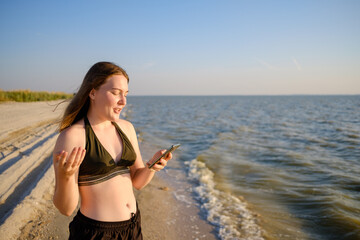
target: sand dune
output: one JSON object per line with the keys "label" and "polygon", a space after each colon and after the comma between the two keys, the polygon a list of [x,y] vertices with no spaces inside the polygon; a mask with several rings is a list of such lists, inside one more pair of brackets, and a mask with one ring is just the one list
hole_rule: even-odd
{"label": "sand dune", "polygon": [[57,136],[57,121],[61,115],[65,104],[63,104],[55,111],[53,111],[55,102],[50,103],[43,102],[39,103],[4,103],[0,104],[0,112],[4,113],[0,116],[0,123],[1,127],[0,132],[0,203],[0,236],[8,236],[9,239],[14,238],[20,234],[20,226],[24,226],[37,212],[43,209],[44,201],[51,199],[54,182],[54,174],[51,167],[52,161],[52,152]]}

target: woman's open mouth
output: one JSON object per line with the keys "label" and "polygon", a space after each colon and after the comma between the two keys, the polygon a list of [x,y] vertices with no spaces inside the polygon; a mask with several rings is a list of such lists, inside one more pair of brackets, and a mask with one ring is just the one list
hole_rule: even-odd
{"label": "woman's open mouth", "polygon": [[122,108],[114,108],[114,112],[117,114],[119,114],[121,112]]}

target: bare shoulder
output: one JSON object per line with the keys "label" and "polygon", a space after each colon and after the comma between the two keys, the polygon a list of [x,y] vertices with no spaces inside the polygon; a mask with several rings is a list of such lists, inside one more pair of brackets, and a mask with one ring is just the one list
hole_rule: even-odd
{"label": "bare shoulder", "polygon": [[67,139],[69,138],[76,139],[80,136],[78,135],[85,135],[85,129],[84,122],[83,120],[79,120],[79,121],[74,124],[73,124],[61,132],[59,136],[60,137]]}
{"label": "bare shoulder", "polygon": [[132,137],[136,137],[136,135],[134,127],[132,123],[128,121],[123,119],[120,119],[116,121],[117,125],[124,131],[126,135],[132,138]]}
{"label": "bare shoulder", "polygon": [[63,150],[67,151],[71,148],[76,147],[81,147],[85,148],[85,129],[84,122],[82,119],[77,122],[73,124],[69,127],[62,131],[59,135],[56,143],[55,150],[61,151]]}
{"label": "bare shoulder", "polygon": [[122,119],[118,119],[116,122],[120,127],[129,128],[133,128],[133,127],[132,123],[126,120]]}

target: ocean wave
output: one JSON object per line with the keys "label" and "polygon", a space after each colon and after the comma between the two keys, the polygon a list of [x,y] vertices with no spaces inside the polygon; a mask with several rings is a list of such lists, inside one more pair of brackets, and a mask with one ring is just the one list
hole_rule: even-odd
{"label": "ocean wave", "polygon": [[198,199],[201,203],[201,208],[207,213],[207,220],[218,228],[218,234],[221,239],[250,239],[257,240],[263,239],[263,231],[257,223],[257,216],[249,210],[245,201],[238,198],[228,193],[215,189],[214,173],[207,167],[205,163],[195,159],[187,163],[189,170],[189,177],[198,182],[197,186],[193,187],[193,191],[198,195]]}

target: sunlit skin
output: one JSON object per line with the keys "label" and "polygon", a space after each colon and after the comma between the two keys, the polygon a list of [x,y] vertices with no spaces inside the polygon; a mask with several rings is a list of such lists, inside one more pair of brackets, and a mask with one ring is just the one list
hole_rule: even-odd
{"label": "sunlit skin", "polygon": [[[80,197],[81,198],[80,211],[85,215],[91,218],[102,221],[119,221],[128,220],[132,213],[136,212],[136,200],[133,191],[133,187],[140,189],[147,185],[151,180],[155,172],[161,170],[167,165],[167,161],[172,158],[172,153],[163,159],[150,170],[144,165],[139,148],[136,133],[132,124],[125,120],[119,119],[119,115],[126,105],[126,98],[129,91],[127,79],[121,75],[112,75],[97,90],[93,89],[89,95],[90,101],[90,105],[87,116],[92,127],[99,141],[116,162],[119,162],[122,152],[122,144],[121,139],[114,126],[111,122],[116,122],[129,139],[133,146],[137,156],[135,163],[130,168],[130,174],[119,175],[108,180],[94,185],[78,187],[77,180],[79,167],[85,156],[85,133],[84,122],[83,118],[60,133],[54,149],[54,166],[56,178],[56,183],[54,197],[54,203],[61,213],[65,215],[71,215],[77,206]],[[149,162],[151,163],[166,150],[159,150]]]}

